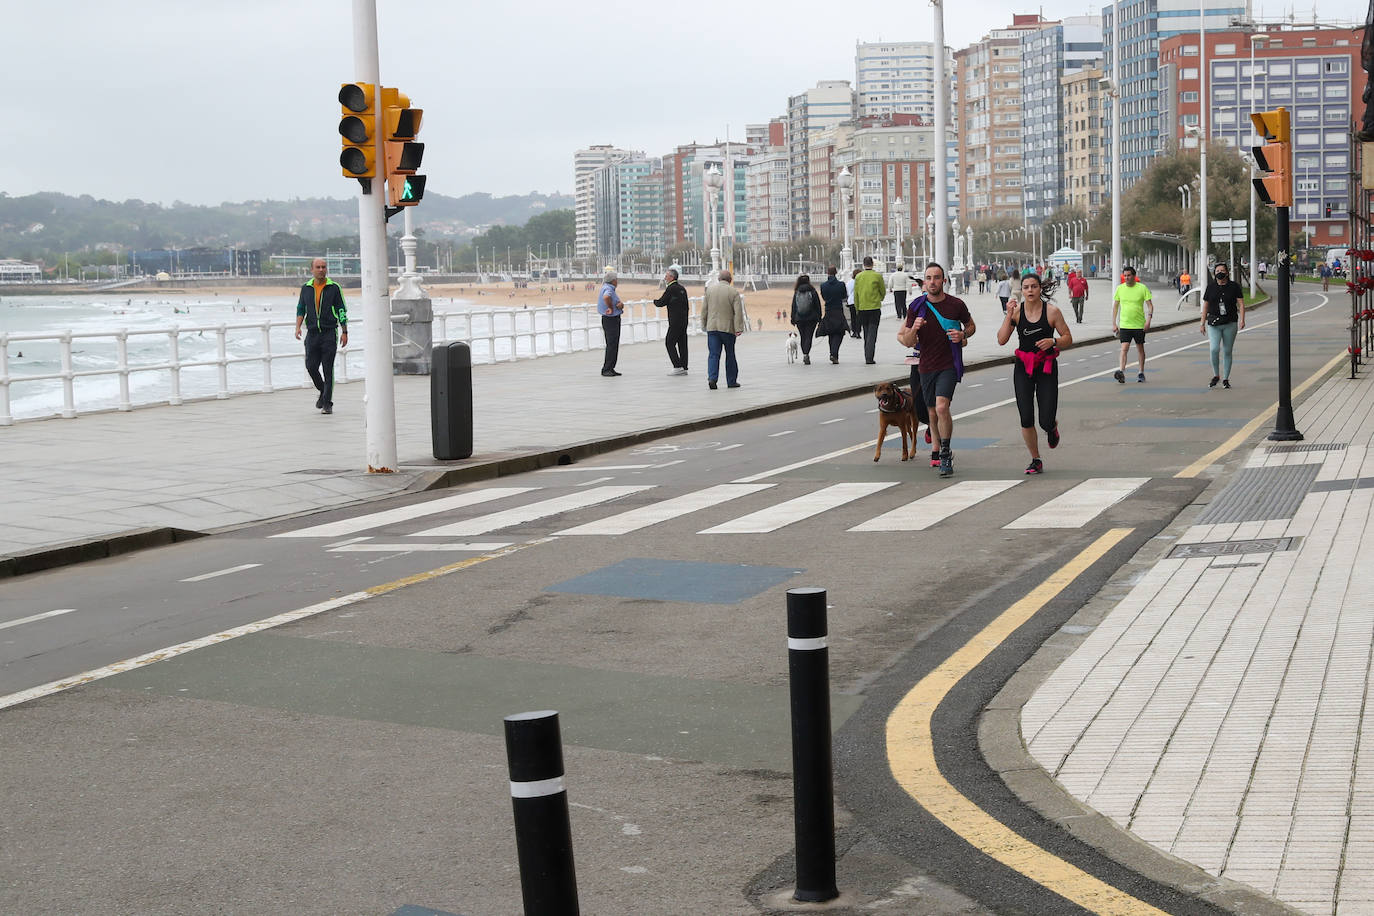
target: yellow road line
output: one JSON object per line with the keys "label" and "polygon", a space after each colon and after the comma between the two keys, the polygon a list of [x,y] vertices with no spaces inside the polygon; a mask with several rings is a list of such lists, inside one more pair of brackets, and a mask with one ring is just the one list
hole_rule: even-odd
{"label": "yellow road line", "polygon": [[887,721],[886,736],[889,765],[895,779],[912,798],[939,821],[980,851],[1082,908],[1106,916],[1166,916],[1160,910],[1095,877],[1028,840],[988,814],[946,780],[937,766],[931,722],[934,712],[950,690],[1014,632],[1088,568],[1135,529],[1119,528],[1108,531],[1017,603],[1011,606],[925,677],[899,702]]}
{"label": "yellow road line", "polygon": [[[1259,414],[1216,449],[1189,465],[1175,475],[1176,478],[1190,478],[1198,476],[1203,470],[1245,442],[1272,416],[1276,414],[1279,405],[1275,402]],[[1292,398],[1296,398],[1317,382],[1323,378],[1338,364],[1349,359],[1348,353],[1341,353],[1334,357],[1320,369],[1306,379],[1292,393]]]}

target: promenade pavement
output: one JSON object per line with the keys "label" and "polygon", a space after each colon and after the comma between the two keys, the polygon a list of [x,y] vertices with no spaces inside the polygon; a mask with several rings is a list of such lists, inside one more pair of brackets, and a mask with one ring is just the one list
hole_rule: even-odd
{"label": "promenade pavement", "polygon": [[[909,375],[890,304],[880,327],[876,366],[865,366],[861,341],[846,337],[838,365],[830,365],[824,340],[813,351],[813,365],[787,364],[785,325],[770,312],[750,316],[764,321],[764,331],[747,333],[738,340],[741,388],[716,390],[706,388],[706,338],[694,332],[689,341],[690,374],[673,378],[662,341],[622,342],[618,378],[600,377],[601,349],[473,367],[474,455],[468,460],[439,462],[432,457],[429,377],[395,377],[398,474],[366,474],[363,382],[338,385],[332,417],[313,409],[316,391],[296,389],[140,409],[20,423],[0,429],[0,498],[7,511],[0,533],[0,576],[93,558],[170,540],[382,498],[396,493],[549,465],[664,434],[865,391],[878,382]],[[1002,312],[996,296],[974,294],[967,299],[979,330],[965,352],[969,364],[1010,358],[1010,348],[998,347],[994,336]],[[1110,290],[1103,280],[1093,284],[1084,323],[1073,328],[1082,341],[1110,335]],[[1156,304],[1160,323],[1192,315],[1176,311],[1171,290]]]}

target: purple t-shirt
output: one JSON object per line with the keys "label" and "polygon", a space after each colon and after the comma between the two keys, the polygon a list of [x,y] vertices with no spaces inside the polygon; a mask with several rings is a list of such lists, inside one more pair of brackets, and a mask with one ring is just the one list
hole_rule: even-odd
{"label": "purple t-shirt", "polygon": [[924,315],[918,316],[916,308],[909,308],[905,323],[907,327],[913,326],[916,317],[923,317],[927,320],[918,331],[918,343],[921,355],[917,370],[922,373],[929,373],[955,368],[952,348],[945,329],[940,322],[929,310],[933,308],[948,321],[957,321],[961,327],[973,322],[964,300],[946,294],[939,303],[927,301],[927,307]]}

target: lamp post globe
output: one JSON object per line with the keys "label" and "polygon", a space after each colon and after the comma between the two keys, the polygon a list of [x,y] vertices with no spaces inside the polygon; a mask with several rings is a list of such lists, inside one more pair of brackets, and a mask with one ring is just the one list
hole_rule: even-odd
{"label": "lamp post globe", "polygon": [[715,279],[721,268],[721,254],[718,242],[716,210],[717,206],[717,194],[724,184],[724,176],[713,163],[704,174],[704,183],[707,189],[710,225],[709,238],[711,247],[710,254],[712,265],[712,274],[711,281]]}
{"label": "lamp post globe", "polygon": [[846,277],[853,271],[853,256],[850,238],[849,218],[850,196],[854,178],[846,165],[836,177],[836,183],[841,192],[842,218],[844,245],[841,251],[841,271]]}
{"label": "lamp post globe", "polygon": [[903,246],[903,234],[904,224],[903,219],[904,215],[902,198],[899,196],[893,202],[896,233],[896,262],[900,264],[904,263]]}

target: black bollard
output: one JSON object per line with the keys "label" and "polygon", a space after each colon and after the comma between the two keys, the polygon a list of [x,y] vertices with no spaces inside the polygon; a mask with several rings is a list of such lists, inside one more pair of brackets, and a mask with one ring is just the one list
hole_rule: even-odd
{"label": "black bollard", "polygon": [[794,777],[794,808],[797,881],[793,899],[803,902],[822,902],[837,898],[833,804],[832,743],[829,696],[826,609],[827,591],[819,588],[794,588],[787,591],[790,696]]}
{"label": "black bollard", "polygon": [[536,711],[507,716],[504,725],[522,895],[526,916],[577,916],[579,910],[558,715],[557,711]]}

